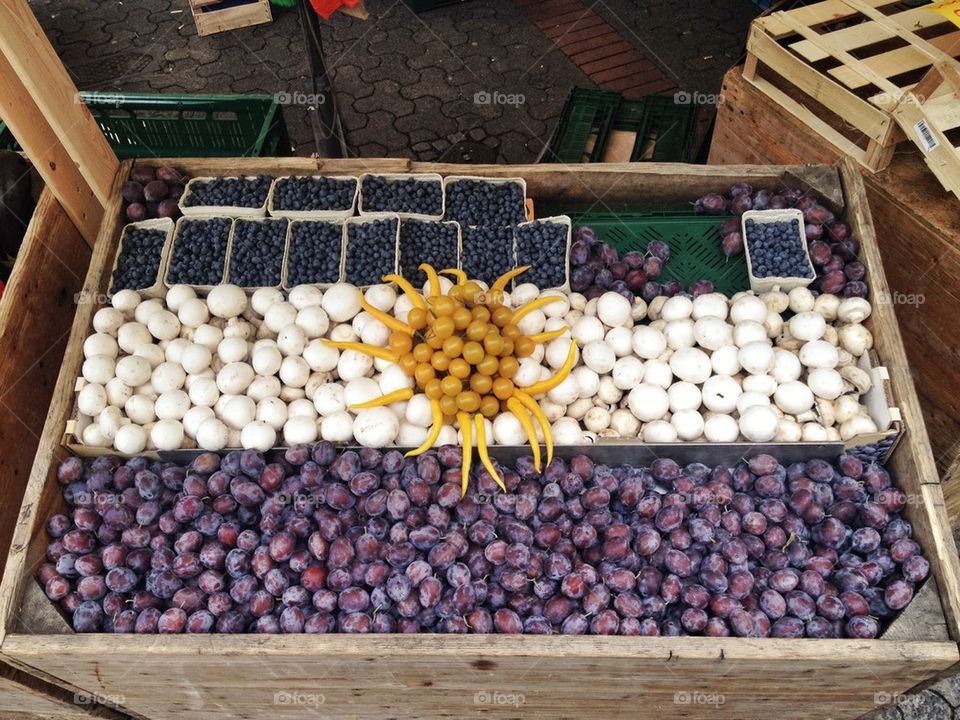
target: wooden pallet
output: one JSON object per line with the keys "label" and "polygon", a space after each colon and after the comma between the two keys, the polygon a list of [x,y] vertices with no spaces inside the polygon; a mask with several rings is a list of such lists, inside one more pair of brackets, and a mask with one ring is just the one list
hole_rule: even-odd
{"label": "wooden pallet", "polygon": [[917,145],[923,153],[924,160],[946,189],[960,197],[960,148],[957,137],[960,133],[950,133],[960,128],[960,69],[953,64],[941,61],[931,69],[928,74],[894,109],[893,115],[904,131]]}
{"label": "wooden pallet", "polygon": [[272,22],[272,12],[269,0],[227,0],[189,0],[191,10],[197,29],[197,33],[201,37],[226,31]]}
{"label": "wooden pallet", "polygon": [[[808,6],[759,18],[752,25],[747,45],[748,55],[744,77],[842,151],[873,172],[889,166],[896,145],[913,134],[904,131],[893,113],[934,65],[953,69],[960,68],[960,30],[943,16],[922,8],[904,9],[901,3],[890,0],[828,0]],[[805,99],[820,103],[828,109],[826,116],[812,112]],[[804,96],[798,101],[785,90],[800,90]]]}
{"label": "wooden pallet", "polygon": [[[64,430],[94,306],[80,305],[28,489],[16,523],[13,550],[0,591],[0,657],[63,683],[105,695],[123,694],[122,709],[138,718],[204,720],[210,717],[270,717],[274,720],[297,720],[312,712],[283,699],[301,695],[323,705],[320,712],[330,717],[500,718],[629,717],[638,703],[651,704],[663,720],[705,716],[718,720],[776,716],[782,720],[816,717],[853,718],[877,707],[877,694],[892,697],[955,666],[960,658],[955,640],[960,636],[960,564],[943,509],[943,498],[892,306],[879,303],[867,322],[882,360],[890,368],[894,397],[910,430],[894,451],[890,467],[911,499],[905,512],[934,569],[911,608],[878,640],[802,640],[685,637],[669,638],[400,635],[233,635],[193,636],[75,635],[45,596],[33,576],[46,548],[45,520],[65,506],[55,475]],[[861,176],[850,160],[840,168],[809,167],[640,164],[469,166],[415,163],[405,160],[249,159],[176,160],[192,176],[224,174],[352,174],[358,172],[428,172],[526,178],[529,195],[537,201],[636,200],[675,202],[726,188],[743,179],[759,187],[785,183],[822,188],[822,195],[840,198],[838,209],[861,241],[861,255],[875,292],[888,292]],[[119,171],[84,287],[94,295],[105,287],[122,225],[120,189],[131,168],[126,162]],[[490,704],[490,693],[523,695],[523,706]],[[693,696],[718,700],[707,708],[692,707]]]}

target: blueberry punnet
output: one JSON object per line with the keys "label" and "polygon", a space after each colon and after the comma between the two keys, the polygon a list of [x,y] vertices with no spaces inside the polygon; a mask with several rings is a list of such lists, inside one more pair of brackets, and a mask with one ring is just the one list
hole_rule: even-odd
{"label": "blueberry punnet", "polygon": [[464,225],[507,226],[525,221],[525,199],[522,185],[515,182],[499,184],[475,180],[458,180],[447,184],[446,192],[445,219],[459,222]]}
{"label": "blueberry punnet", "polygon": [[167,232],[161,229],[131,228],[126,231],[112,279],[111,292],[127,289],[139,290],[150,287],[155,284],[162,257],[162,252]]}
{"label": "blueberry punnet", "polygon": [[288,177],[277,181],[274,188],[273,205],[274,210],[287,211],[346,211],[352,208],[357,183],[356,179],[339,179],[327,177]]}
{"label": "blueberry punnet", "polygon": [[231,221],[226,218],[201,219],[182,220],[174,240],[167,278],[170,283],[180,283],[194,285],[218,285],[222,280]]}
{"label": "blueberry punnet", "polygon": [[508,227],[463,227],[462,268],[468,277],[477,279],[489,284],[493,283],[498,277],[514,267],[513,238],[513,227]]}
{"label": "blueberry punnet", "polygon": [[383,276],[394,272],[396,267],[396,245],[398,220],[393,218],[359,223],[348,224],[348,232],[345,281],[355,285],[362,286],[380,283]]}
{"label": "blueberry punnet", "polygon": [[293,222],[287,260],[287,286],[292,287],[302,284],[328,284],[338,282],[340,274],[342,239],[342,228],[340,224],[318,221]]}
{"label": "blueberry punnet", "polygon": [[807,259],[801,227],[797,220],[760,223],[748,218],[745,222],[747,247],[749,251],[753,275],[758,278],[779,277],[813,278],[814,276]]}
{"label": "blueberry punnet", "polygon": [[438,216],[442,213],[443,203],[443,192],[441,182],[433,179],[427,180],[414,178],[402,179],[389,179],[375,174],[364,177],[361,189],[362,201],[361,205],[364,211],[383,212],[399,212]]}
{"label": "blueberry punnet", "polygon": [[272,180],[271,176],[259,175],[252,178],[214,178],[210,180],[195,182],[189,187],[191,191],[184,202],[185,206],[190,207],[210,206],[223,207],[261,208],[266,201]]}
{"label": "blueberry punnet", "polygon": [[229,271],[229,282],[242,287],[274,287],[280,284],[284,250],[287,228],[287,219],[247,220],[238,219],[234,230]]}
{"label": "blueberry punnet", "polygon": [[418,288],[427,281],[426,275],[417,268],[423,263],[427,263],[439,270],[457,267],[458,243],[457,228],[455,224],[428,222],[413,220],[405,220],[401,222],[400,237],[400,256],[402,276],[409,280]]}
{"label": "blueberry punnet", "polygon": [[531,224],[519,226],[515,229],[517,260],[517,266],[532,266],[522,278],[523,282],[530,282],[543,289],[565,285],[567,270],[567,226],[560,223],[537,221]]}

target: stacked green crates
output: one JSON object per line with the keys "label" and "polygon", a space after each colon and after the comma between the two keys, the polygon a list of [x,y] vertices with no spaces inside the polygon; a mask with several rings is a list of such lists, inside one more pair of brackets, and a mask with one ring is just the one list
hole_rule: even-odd
{"label": "stacked green crates", "polygon": [[[543,162],[569,163],[598,162],[602,157],[606,139],[621,102],[621,96],[619,92],[601,91],[585,88],[573,87],[568,95],[563,111],[542,159]],[[596,137],[592,150],[587,149],[590,136]]]}

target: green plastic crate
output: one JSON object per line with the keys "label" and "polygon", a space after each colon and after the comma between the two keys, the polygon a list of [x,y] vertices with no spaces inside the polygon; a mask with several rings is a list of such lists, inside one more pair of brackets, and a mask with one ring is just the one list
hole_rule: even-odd
{"label": "green plastic crate", "polygon": [[610,244],[622,253],[632,250],[644,251],[652,240],[663,240],[671,248],[671,259],[664,267],[661,281],[677,280],[686,288],[696,280],[707,279],[712,281],[716,290],[729,296],[750,288],[745,255],[726,258],[721,251],[720,227],[728,217],[683,215],[667,212],[655,215],[636,212],[612,212],[606,211],[568,211],[575,229],[581,227],[592,227],[600,241]]}
{"label": "green plastic crate", "polygon": [[[600,91],[586,88],[572,87],[568,95],[561,116],[542,158],[543,162],[573,163],[590,162],[597,162],[602,158],[608,133],[618,108],[621,103],[621,94],[614,91]],[[596,140],[592,149],[588,154],[585,150],[590,135],[596,135]]]}
{"label": "green plastic crate", "polygon": [[684,162],[689,160],[692,148],[692,136],[698,111],[697,104],[678,104],[673,96],[652,95],[638,100],[626,100],[622,102],[612,123],[612,129],[633,131],[638,134],[631,156],[630,162],[652,161],[657,162]]}
{"label": "green plastic crate", "polygon": [[[183,95],[82,92],[81,96],[119,159],[150,157],[272,157],[290,155],[290,143],[280,105],[272,95]],[[20,146],[4,125],[0,122],[0,149],[20,150]]]}

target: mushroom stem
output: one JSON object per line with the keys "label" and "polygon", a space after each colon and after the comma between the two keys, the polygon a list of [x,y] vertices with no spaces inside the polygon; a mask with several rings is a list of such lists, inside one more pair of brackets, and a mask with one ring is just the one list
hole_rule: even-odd
{"label": "mushroom stem", "polygon": [[431,400],[431,408],[433,424],[427,437],[421,446],[406,453],[405,457],[412,457],[423,453],[433,447],[440,433],[443,422],[443,416],[439,402],[435,400]]}
{"label": "mushroom stem", "polygon": [[462,496],[466,494],[468,488],[472,458],[472,423],[469,414],[461,411],[456,416],[459,423],[462,435],[462,456],[461,469],[462,475],[461,492]]}
{"label": "mushroom stem", "polygon": [[412,388],[402,388],[366,402],[355,404],[350,406],[350,410],[366,409],[384,406],[397,402],[408,400],[413,396],[414,392]]}

